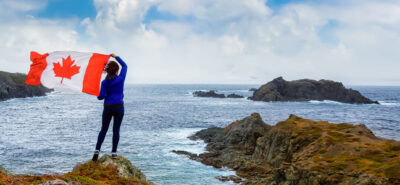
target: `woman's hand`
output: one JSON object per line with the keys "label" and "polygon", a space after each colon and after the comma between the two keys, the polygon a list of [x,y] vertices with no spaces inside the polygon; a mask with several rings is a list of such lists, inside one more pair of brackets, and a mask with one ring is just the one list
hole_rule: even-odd
{"label": "woman's hand", "polygon": [[115,58],[118,56],[113,53],[109,55],[112,57]]}

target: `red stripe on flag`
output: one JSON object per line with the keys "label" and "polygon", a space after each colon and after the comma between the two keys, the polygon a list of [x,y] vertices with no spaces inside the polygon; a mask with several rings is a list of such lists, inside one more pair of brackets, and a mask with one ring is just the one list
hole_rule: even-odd
{"label": "red stripe on flag", "polygon": [[101,76],[105,66],[107,63],[110,56],[109,55],[105,55],[94,53],[92,57],[90,59],[84,76],[83,83],[82,92],[93,95],[98,96],[100,91],[100,84]]}
{"label": "red stripe on flag", "polygon": [[42,55],[36,52],[34,52],[32,51],[30,55],[30,59],[32,62],[32,64],[30,66],[30,70],[26,78],[25,83],[25,84],[32,85],[40,85],[41,83],[41,77],[42,73],[46,68],[47,66],[46,57],[50,54],[46,53]]}

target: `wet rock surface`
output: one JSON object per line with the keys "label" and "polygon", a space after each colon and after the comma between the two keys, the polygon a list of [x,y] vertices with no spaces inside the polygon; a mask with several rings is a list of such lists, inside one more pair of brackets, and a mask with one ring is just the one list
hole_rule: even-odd
{"label": "wet rock surface", "polygon": [[223,94],[219,94],[214,91],[215,90],[211,90],[209,91],[197,91],[193,92],[193,95],[196,97],[206,97],[221,98],[225,98],[225,95]]}
{"label": "wet rock surface", "polygon": [[217,91],[211,90],[209,91],[196,91],[192,93],[194,95],[192,96],[199,97],[204,97],[221,98],[244,98],[243,96],[233,93],[226,96],[224,95],[226,94],[219,94],[215,92]]}
{"label": "wet rock surface", "polygon": [[232,93],[234,94],[231,94],[227,95],[227,98],[245,98],[243,96],[239,95]]}
{"label": "wet rock surface", "polygon": [[288,81],[284,80],[281,76],[263,85],[258,89],[254,92],[252,97],[249,97],[249,99],[257,101],[302,101],[317,100],[319,101],[328,100],[354,104],[354,103],[363,104],[378,104],[378,101],[373,101],[365,97],[359,92],[355,90],[345,88],[342,83],[329,80],[319,80],[319,81],[307,79]]}
{"label": "wet rock surface", "polygon": [[[183,151],[174,153],[185,155],[192,159],[217,168],[226,167],[235,170],[238,176],[245,178],[243,184],[343,184],[347,185],[360,184],[400,184],[400,142],[376,137],[365,125],[354,125],[345,123],[335,124],[324,121],[315,121],[292,115],[286,120],[271,126],[263,122],[259,114],[253,113],[252,115],[241,120],[236,121],[224,128],[213,128],[202,130],[193,135],[189,139],[202,139],[207,143],[206,152],[198,155]],[[228,177],[218,177],[222,180],[228,180]]]}
{"label": "wet rock surface", "polygon": [[221,181],[231,181],[235,183],[240,183],[242,182],[242,178],[239,177],[234,175],[229,175],[231,176],[217,176],[216,178]]}

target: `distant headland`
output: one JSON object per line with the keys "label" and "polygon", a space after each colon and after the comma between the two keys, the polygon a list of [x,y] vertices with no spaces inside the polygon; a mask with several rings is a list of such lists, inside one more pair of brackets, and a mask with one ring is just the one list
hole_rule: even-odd
{"label": "distant headland", "polygon": [[0,101],[3,101],[14,98],[21,98],[39,96],[45,96],[46,94],[47,93],[52,91],[52,89],[49,89],[41,85],[31,86],[32,85],[27,85],[24,83],[26,78],[26,75],[21,73],[12,73],[1,71],[0,72]]}

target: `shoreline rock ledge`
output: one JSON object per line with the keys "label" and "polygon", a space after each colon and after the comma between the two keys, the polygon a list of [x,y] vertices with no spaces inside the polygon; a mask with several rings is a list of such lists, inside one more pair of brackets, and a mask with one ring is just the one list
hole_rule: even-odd
{"label": "shoreline rock ledge", "polygon": [[27,75],[20,73],[12,73],[1,71],[0,72],[0,101],[3,101],[14,98],[21,98],[39,96],[45,96],[46,94],[47,93],[52,91],[52,89],[49,89],[41,85],[37,85],[33,86],[24,84]]}
{"label": "shoreline rock ledge", "polygon": [[[236,121],[224,128],[212,128],[201,130],[188,138],[195,140],[200,138],[207,143],[206,152],[199,155],[184,151],[172,151],[177,154],[185,155],[192,159],[217,168],[226,167],[233,169],[239,177],[245,178],[242,185],[263,185],[267,184],[284,185],[292,184],[309,185],[332,185],[336,184],[347,185],[365,185],[370,184],[389,185],[400,184],[400,141],[388,140],[377,137],[364,125],[354,125],[345,123],[335,124],[324,121],[315,121],[292,115],[286,120],[280,122],[273,126],[265,124],[258,113],[253,113],[252,115],[241,120]],[[239,179],[230,177],[217,177],[221,179]]]}
{"label": "shoreline rock ledge", "polygon": [[287,81],[282,78],[283,77],[279,77],[263,85],[252,94],[254,95],[248,98],[256,101],[305,101],[316,100],[320,101],[327,100],[336,101],[344,103],[359,104],[380,104],[376,101],[373,101],[365,97],[358,91],[351,89],[346,89],[342,83],[329,80],[319,80],[319,81],[308,79],[304,79],[291,81]]}
{"label": "shoreline rock ledge", "polygon": [[48,185],[108,185],[112,184],[125,185],[153,185],[153,183],[146,181],[146,176],[127,159],[121,156],[116,159],[112,159],[110,155],[103,155],[96,163],[90,160],[84,163],[76,165],[72,171],[62,175],[57,174],[53,175],[14,175],[0,167],[0,184],[27,185],[35,184]]}

